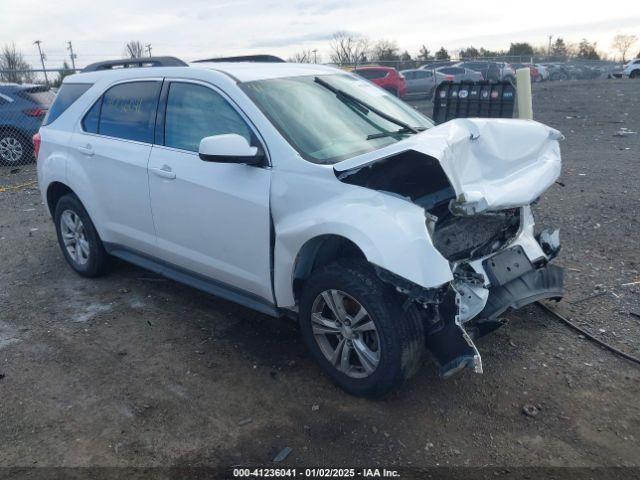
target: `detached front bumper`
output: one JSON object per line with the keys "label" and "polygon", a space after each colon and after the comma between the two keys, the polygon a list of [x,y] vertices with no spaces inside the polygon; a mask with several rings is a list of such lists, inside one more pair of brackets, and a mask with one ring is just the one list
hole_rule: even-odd
{"label": "detached front bumper", "polygon": [[427,345],[438,365],[440,375],[446,378],[467,367],[482,374],[482,360],[473,341],[503,324],[502,316],[508,309],[517,309],[541,299],[561,299],[564,294],[563,269],[548,262],[560,251],[559,231],[544,231],[536,238],[533,234],[533,218],[527,208],[524,224],[520,234],[508,248],[487,257],[465,264],[464,274],[459,273],[451,284],[448,293],[436,308],[436,315],[427,331]]}

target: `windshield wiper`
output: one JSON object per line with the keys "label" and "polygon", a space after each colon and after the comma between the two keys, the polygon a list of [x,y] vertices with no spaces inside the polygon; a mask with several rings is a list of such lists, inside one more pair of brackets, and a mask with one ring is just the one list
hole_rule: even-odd
{"label": "windshield wiper", "polygon": [[[365,139],[369,140],[391,136],[400,135],[408,135],[414,133],[407,130],[403,127],[395,131],[390,131],[380,132],[368,135]],[[426,130],[426,127],[418,127],[414,128],[419,132]]]}
{"label": "windshield wiper", "polygon": [[374,113],[384,119],[401,127],[407,133],[419,133],[419,130],[400,120],[392,116],[385,113],[362,100],[342,90],[335,87],[319,77],[315,77],[314,81],[320,85],[335,93],[338,98],[343,101],[346,100],[357,104]]}

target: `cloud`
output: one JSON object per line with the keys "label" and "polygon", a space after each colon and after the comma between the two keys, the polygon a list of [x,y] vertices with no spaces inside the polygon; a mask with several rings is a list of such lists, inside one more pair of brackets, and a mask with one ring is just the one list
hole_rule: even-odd
{"label": "cloud", "polygon": [[102,59],[121,57],[126,41],[137,40],[152,44],[154,55],[173,55],[189,60],[217,55],[225,56],[260,53],[270,53],[287,58],[299,50],[313,48],[327,59],[332,34],[337,31],[349,31],[377,39],[395,40],[402,49],[415,54],[423,43],[432,51],[443,45],[450,50],[473,44],[493,49],[508,47],[509,42],[528,41],[537,45],[547,44],[547,35],[561,36],[571,43],[584,37],[607,49],[615,32],[640,34],[640,19],[637,15],[637,0],[608,0],[606,4],[591,2],[560,2],[556,0],[537,0],[524,12],[509,0],[495,0],[481,9],[477,0],[425,0],[399,5],[396,0],[183,0],[106,0],[88,3],[84,0],[57,0],[53,2],[38,0],[1,0],[0,44],[14,41],[32,63],[39,60],[32,41],[42,40],[48,66],[55,67],[69,57],[65,42],[72,40],[80,66]]}

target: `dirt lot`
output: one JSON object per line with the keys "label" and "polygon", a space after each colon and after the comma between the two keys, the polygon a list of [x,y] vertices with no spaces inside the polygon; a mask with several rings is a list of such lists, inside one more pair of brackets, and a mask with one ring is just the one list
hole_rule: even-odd
{"label": "dirt lot", "polygon": [[[334,387],[308,358],[292,321],[274,320],[123,263],[99,280],[83,280],[66,266],[35,184],[35,167],[25,166],[18,173],[2,167],[0,179],[0,195],[0,466],[129,466],[271,464],[273,457],[286,446],[294,450],[281,465],[431,466],[436,465],[535,465],[558,466],[640,465],[640,368],[603,350],[564,327],[534,305],[509,315],[510,324],[478,343],[485,367],[483,376],[467,372],[453,380],[441,381],[430,363],[401,393],[380,401],[356,400]],[[640,132],[640,82],[610,80],[534,85],[535,117],[565,133],[563,182],[546,193],[537,207],[538,224],[560,225],[564,244],[559,263],[567,268],[567,297],[557,308],[598,336],[640,357],[640,285],[620,286],[639,280],[640,134],[615,135],[622,128]],[[535,418],[522,414],[526,403],[541,409]]]}

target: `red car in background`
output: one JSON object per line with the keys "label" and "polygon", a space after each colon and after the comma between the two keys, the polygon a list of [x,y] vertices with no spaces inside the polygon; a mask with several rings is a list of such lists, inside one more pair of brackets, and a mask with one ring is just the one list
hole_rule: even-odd
{"label": "red car in background", "polygon": [[543,81],[543,77],[537,66],[536,66],[532,64],[513,64],[514,71],[515,70],[523,68],[529,68],[532,82],[539,82]]}
{"label": "red car in background", "polygon": [[400,98],[404,98],[406,94],[406,82],[404,76],[395,69],[391,67],[377,66],[368,66],[364,67],[359,67],[354,69],[352,72],[372,82],[396,96]]}

